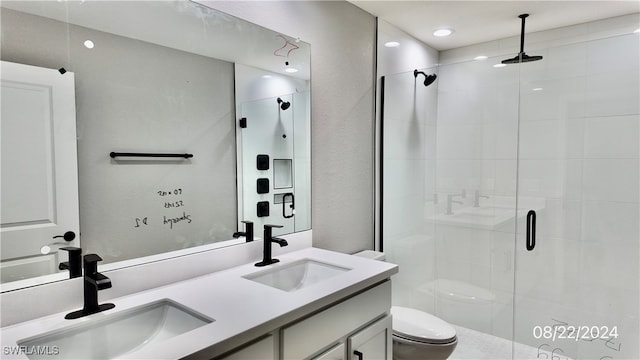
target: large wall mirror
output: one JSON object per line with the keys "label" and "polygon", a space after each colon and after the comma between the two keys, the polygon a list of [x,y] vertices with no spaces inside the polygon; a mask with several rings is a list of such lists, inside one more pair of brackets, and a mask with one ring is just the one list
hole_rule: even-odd
{"label": "large wall mirror", "polygon": [[[280,234],[310,229],[310,45],[293,36],[277,33],[190,1],[1,1],[2,155],[1,263],[2,292],[70,277],[63,264],[75,247],[101,256],[106,270],[195,251],[243,243],[244,239],[231,239],[247,220],[254,222],[258,238],[263,223],[281,224]],[[268,162],[258,166],[258,158]]]}

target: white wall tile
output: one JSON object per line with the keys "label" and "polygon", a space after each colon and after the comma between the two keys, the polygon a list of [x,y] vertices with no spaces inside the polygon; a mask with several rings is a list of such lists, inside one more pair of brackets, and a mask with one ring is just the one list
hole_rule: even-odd
{"label": "white wall tile", "polygon": [[585,112],[585,99],[586,95],[585,88],[587,81],[583,75],[575,77],[543,80],[537,79],[527,82],[523,82],[520,87],[520,117],[521,121],[561,119],[580,117],[584,116]]}
{"label": "white wall tile", "polygon": [[631,249],[638,248],[638,239],[640,239],[640,225],[638,221],[640,214],[638,203],[631,203],[600,201],[585,201],[582,206],[582,240],[588,243],[602,243],[624,245],[628,245]]}
{"label": "white wall tile", "polygon": [[586,91],[586,110],[585,115],[594,117],[601,116],[608,116],[638,114],[640,110],[639,104],[640,92],[640,72],[620,71],[615,68],[613,68],[608,71],[592,75],[587,78]]}
{"label": "white wall tile", "polygon": [[440,124],[437,128],[437,149],[436,151],[438,159],[476,159],[481,158],[481,152],[483,140],[482,135],[482,125],[463,124],[459,125],[455,124]]}
{"label": "white wall tile", "polygon": [[586,58],[588,66],[587,70],[587,74],[593,74],[608,73],[613,70],[623,72],[630,74],[638,73],[640,69],[640,64],[638,60],[640,53],[640,40],[637,34],[630,34],[587,42],[587,49]]}
{"label": "white wall tile", "polygon": [[622,116],[590,118],[585,119],[584,134],[584,156],[588,158],[638,158],[639,150],[639,146],[640,116],[636,115]]}
{"label": "white wall tile", "polygon": [[518,179],[519,183],[518,191],[520,196],[544,198],[560,198],[575,199],[580,197],[582,185],[582,160],[578,160],[570,159],[566,160],[558,159],[541,160],[533,159],[521,159],[519,163]]}
{"label": "white wall tile", "polygon": [[583,194],[583,200],[632,202],[637,203],[639,194],[639,166],[638,159],[584,159]]}

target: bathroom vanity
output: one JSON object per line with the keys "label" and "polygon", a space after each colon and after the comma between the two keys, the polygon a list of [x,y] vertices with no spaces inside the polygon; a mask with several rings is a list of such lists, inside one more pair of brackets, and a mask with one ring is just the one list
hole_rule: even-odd
{"label": "bathroom vanity", "polygon": [[368,357],[391,359],[391,288],[390,277],[398,271],[397,265],[314,248],[306,248],[278,256],[280,262],[264,267],[256,267],[253,262],[191,279],[109,300],[116,308],[74,320],[65,320],[63,312],[1,328],[3,358],[19,359],[32,358],[103,358],[158,359],[162,358],[233,359],[338,359]]}

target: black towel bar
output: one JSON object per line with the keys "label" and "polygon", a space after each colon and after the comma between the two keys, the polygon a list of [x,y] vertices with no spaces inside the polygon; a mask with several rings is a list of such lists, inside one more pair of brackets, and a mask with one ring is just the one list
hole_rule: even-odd
{"label": "black towel bar", "polygon": [[163,157],[161,158],[176,157],[184,158],[186,159],[191,158],[195,155],[187,153],[182,154],[160,153],[140,153],[118,152],[111,152],[110,155],[111,158],[122,157]]}

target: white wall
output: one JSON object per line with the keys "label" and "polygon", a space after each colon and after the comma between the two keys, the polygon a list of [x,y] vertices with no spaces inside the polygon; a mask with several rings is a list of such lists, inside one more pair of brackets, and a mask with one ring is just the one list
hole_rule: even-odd
{"label": "white wall", "polygon": [[268,1],[264,2],[246,1],[211,1],[203,3],[219,10],[302,40],[311,44],[312,186],[312,227],[314,231],[314,246],[349,253],[373,248],[374,207],[373,202],[374,127],[375,17],[349,3],[341,1]]}
{"label": "white wall", "polygon": [[[437,65],[439,61],[439,52],[382,19],[378,19],[377,24],[378,39],[377,48],[377,77],[411,71],[415,69],[420,69],[429,68]],[[394,47],[386,47],[384,44],[391,41],[398,42],[400,46]]]}

